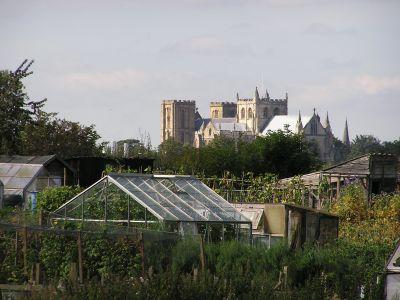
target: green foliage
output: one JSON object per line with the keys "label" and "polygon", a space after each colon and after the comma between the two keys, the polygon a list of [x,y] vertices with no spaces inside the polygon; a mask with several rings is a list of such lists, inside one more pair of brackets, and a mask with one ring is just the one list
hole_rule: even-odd
{"label": "green foliage", "polygon": [[304,200],[303,190],[305,189],[304,184],[300,177],[294,177],[288,184],[282,185],[276,175],[267,173],[256,176],[251,172],[244,174],[240,177],[226,171],[221,179],[215,176],[210,178],[204,177],[198,177],[202,181],[225,199],[231,202],[253,202],[260,203],[283,202],[289,203],[302,204]]}
{"label": "green foliage", "polygon": [[384,142],[383,145],[386,153],[389,153],[400,156],[400,138],[396,140],[391,142]]}
{"label": "green foliage", "polygon": [[77,186],[63,186],[59,187],[49,187],[40,192],[37,197],[38,203],[38,207],[46,211],[50,212],[55,210],[67,201],[73,197],[81,191],[81,188]]}
{"label": "green foliage", "polygon": [[184,273],[188,273],[192,272],[194,268],[199,268],[199,261],[200,253],[199,240],[193,239],[189,237],[176,245],[173,249],[171,255],[172,253],[172,259],[171,268],[174,273],[178,273],[180,272]]}
{"label": "green foliage", "polygon": [[[79,123],[57,118],[55,113],[46,113],[42,109],[47,100],[37,101],[30,101],[29,97],[26,92],[22,80],[33,73],[28,71],[33,61],[25,65],[27,61],[26,59],[17,70],[13,72],[4,70],[0,72],[0,154],[15,155],[42,155],[57,154],[62,157],[67,157],[89,155],[98,155],[102,153],[103,144],[98,145],[97,142],[100,138],[93,125],[89,126],[85,126]],[[31,109],[26,108],[30,105]]]}
{"label": "green foliage", "polygon": [[342,237],[360,243],[373,243],[393,245],[399,237],[398,227],[400,228],[400,194],[386,194],[376,195],[373,197],[370,205],[366,202],[363,187],[354,184],[349,186],[342,191],[340,200],[332,205],[331,212],[339,215],[340,219],[340,233]]}
{"label": "green foliage", "polygon": [[373,153],[379,153],[381,152],[385,149],[382,145],[380,140],[375,137],[371,135],[357,135],[353,141],[352,142],[349,156],[352,157],[356,157],[364,154]]}
{"label": "green foliage", "polygon": [[47,113],[40,111],[36,120],[25,125],[22,135],[23,150],[21,154],[28,155],[41,155],[56,154],[64,158],[68,158],[76,156],[84,156],[101,155],[104,144],[97,145],[97,142],[100,138],[93,125],[85,126],[79,123],[57,118],[56,113]]}
{"label": "green foliage", "polygon": [[[314,246],[307,246],[302,250],[293,253],[284,243],[275,246],[268,250],[260,247],[253,247],[235,242],[206,245],[206,270],[202,271],[198,269],[199,261],[199,244],[193,240],[179,242],[173,250],[173,267],[162,272],[150,273],[143,279],[139,279],[138,275],[128,278],[124,270],[107,268],[109,276],[106,284],[102,284],[93,279],[83,286],[71,288],[63,292],[59,291],[51,297],[67,299],[117,299],[121,298],[138,299],[253,299],[330,299],[334,298],[345,299],[359,299],[361,287],[367,299],[378,299],[382,297],[383,290],[382,265],[385,259],[386,250],[369,244],[361,245],[343,241],[321,248]],[[103,266],[110,263],[126,265],[126,262],[111,258],[101,252],[94,249],[96,260],[100,261],[95,270],[103,270]],[[194,255],[188,255],[188,249],[193,250]],[[118,272],[119,278],[110,276]],[[285,267],[287,268],[287,279],[284,275]],[[110,252],[120,257],[122,253],[116,253]],[[44,291],[42,296],[47,295]],[[104,256],[108,257],[105,261]]]}
{"label": "green foliage", "polygon": [[197,149],[187,145],[182,145],[172,140],[167,140],[159,146],[156,165],[160,170],[168,172],[195,174],[202,174],[207,177],[214,176],[222,176],[226,171],[239,176],[248,172],[251,172],[257,175],[267,173],[272,173],[276,174],[281,178],[306,173],[319,167],[319,163],[309,144],[305,142],[302,136],[294,134],[288,131],[269,132],[266,137],[257,137],[253,142],[236,141],[228,138],[220,137],[215,138],[207,145],[201,148]]}
{"label": "green foliage", "polygon": [[31,111],[26,108],[29,98],[22,83],[22,79],[32,74],[28,70],[30,64],[24,69],[22,69],[23,65],[14,72],[5,70],[0,72],[0,149],[0,153],[9,154],[16,153],[21,150],[21,135],[25,125],[32,120]]}

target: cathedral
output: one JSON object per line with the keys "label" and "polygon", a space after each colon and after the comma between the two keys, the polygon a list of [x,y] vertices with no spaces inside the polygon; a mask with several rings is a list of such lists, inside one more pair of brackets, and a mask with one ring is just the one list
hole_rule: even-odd
{"label": "cathedral", "polygon": [[[171,138],[183,144],[189,144],[198,148],[206,145],[216,137],[219,136],[250,141],[256,137],[266,135],[269,131],[287,130],[304,136],[305,140],[312,142],[321,161],[330,163],[337,160],[337,152],[335,148],[335,139],[330,124],[328,113],[323,123],[315,110],[311,116],[293,115],[288,115],[288,93],[282,99],[271,99],[267,90],[264,96],[260,97],[257,87],[253,98],[240,98],[237,93],[235,102],[210,102],[210,118],[203,118],[197,110],[195,100],[163,100],[161,106],[161,143]],[[342,142],[347,146],[351,145],[346,121]]]}

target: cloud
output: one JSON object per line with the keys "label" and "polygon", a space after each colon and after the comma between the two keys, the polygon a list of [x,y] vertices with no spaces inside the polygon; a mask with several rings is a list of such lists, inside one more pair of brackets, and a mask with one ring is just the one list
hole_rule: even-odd
{"label": "cloud", "polygon": [[322,23],[312,23],[312,24],[308,26],[304,32],[307,34],[314,35],[328,36],[337,35],[348,35],[355,34],[357,30],[351,29],[337,29],[326,24]]}
{"label": "cloud", "polygon": [[368,75],[363,75],[355,79],[355,83],[357,87],[360,91],[364,91],[367,95],[373,95],[385,93],[395,91],[400,91],[400,76],[395,76],[389,77],[391,76],[380,77]]}
{"label": "cloud", "polygon": [[357,99],[359,104],[365,104],[366,99],[376,99],[374,96],[379,95],[400,92],[400,76],[375,76],[367,74],[350,77],[338,77],[326,82],[318,84],[308,84],[304,86],[298,86],[294,88],[296,96],[296,100],[309,106],[320,106],[321,104],[327,107],[332,106],[340,107],[348,104],[348,99]]}
{"label": "cloud", "polygon": [[120,70],[108,72],[96,72],[74,73],[65,76],[63,79],[66,84],[74,86],[75,85],[81,85],[98,88],[120,88],[128,86],[139,86],[150,80],[151,76],[147,73],[142,71],[128,69],[126,70]]}
{"label": "cloud", "polygon": [[345,60],[340,59],[336,59],[332,57],[330,57],[320,60],[320,63],[321,67],[331,69],[346,69],[358,67],[361,63],[359,61],[353,58],[349,59],[343,59]]}
{"label": "cloud", "polygon": [[150,88],[157,86],[158,88],[167,86],[172,87],[181,86],[182,82],[193,79],[196,75],[194,73],[186,72],[156,72],[131,69],[120,70],[95,72],[71,73],[61,78],[61,83],[68,86],[70,88],[92,88],[101,90],[129,88]]}
{"label": "cloud", "polygon": [[206,55],[211,55],[234,54],[243,54],[247,51],[243,46],[239,45],[228,44],[225,40],[214,36],[199,36],[187,39],[178,42],[159,51],[164,54],[183,54]]}

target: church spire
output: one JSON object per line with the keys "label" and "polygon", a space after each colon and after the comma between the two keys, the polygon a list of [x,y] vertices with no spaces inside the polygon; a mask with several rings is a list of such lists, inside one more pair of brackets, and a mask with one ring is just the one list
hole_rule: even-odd
{"label": "church spire", "polygon": [[303,130],[303,125],[302,123],[300,109],[299,112],[298,119],[296,125],[296,129],[297,133],[299,133],[300,134]]}
{"label": "church spire", "polygon": [[348,125],[347,118],[346,119],[345,126],[343,136],[342,142],[347,146],[350,146],[350,142],[348,129]]}
{"label": "church spire", "polygon": [[329,118],[328,112],[327,111],[326,116],[325,122],[324,126],[326,130],[331,131],[331,128]]}
{"label": "church spire", "polygon": [[259,92],[258,93],[258,89],[256,86],[255,95],[255,99],[256,103],[258,101],[260,101]]}
{"label": "church spire", "polygon": [[268,91],[268,89],[266,89],[265,99],[266,98],[268,101],[270,99]]}
{"label": "church spire", "polygon": [[236,93],[236,100],[239,101],[239,93]]}

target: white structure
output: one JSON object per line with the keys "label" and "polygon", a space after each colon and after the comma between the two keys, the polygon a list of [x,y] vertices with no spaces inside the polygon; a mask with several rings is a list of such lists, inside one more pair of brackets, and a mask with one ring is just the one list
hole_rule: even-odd
{"label": "white structure", "polygon": [[391,256],[386,267],[386,272],[385,293],[385,299],[391,300],[394,299],[400,299],[400,242],[397,246],[396,250],[394,252]]}

